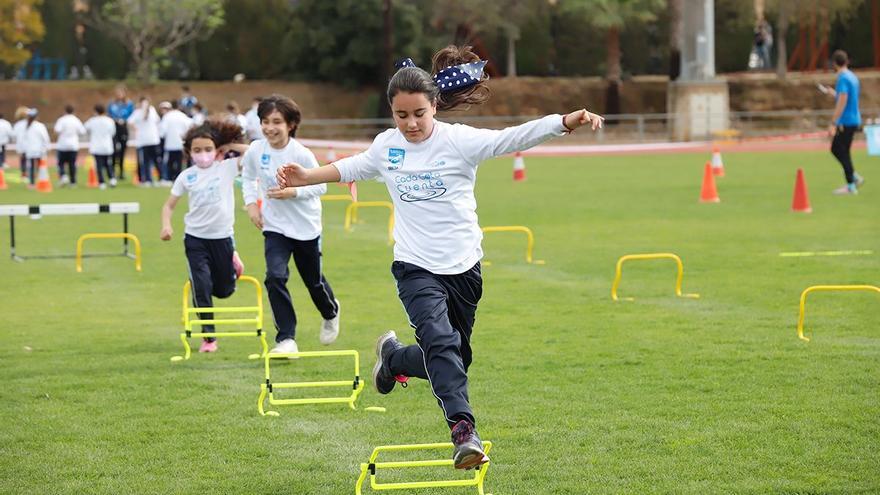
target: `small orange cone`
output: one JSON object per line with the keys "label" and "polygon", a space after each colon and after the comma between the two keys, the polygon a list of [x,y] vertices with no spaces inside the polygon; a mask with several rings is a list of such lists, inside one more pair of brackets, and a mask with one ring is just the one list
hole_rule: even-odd
{"label": "small orange cone", "polygon": [[92,165],[89,169],[87,187],[92,188],[97,188],[99,186],[97,177],[95,165]]}
{"label": "small orange cone", "polygon": [[813,212],[809,202],[807,188],[803,171],[800,167],[797,171],[792,207],[792,211],[808,213]]}
{"label": "small orange cone", "polygon": [[50,180],[49,175],[48,167],[44,158],[39,160],[36,188],[37,191],[41,192],[48,193],[53,191],[53,187]]}
{"label": "small orange cone", "polygon": [[520,152],[516,152],[515,155],[513,167],[513,181],[522,181],[526,179],[526,172],[523,158]]}
{"label": "small orange cone", "polygon": [[8,186],[6,182],[5,177],[4,169],[0,166],[0,190],[4,190],[8,189]]}
{"label": "small orange cone", "polygon": [[720,151],[718,147],[714,147],[712,155],[711,162],[713,174],[718,177],[724,177],[725,175],[724,167]]}
{"label": "small orange cone", "polygon": [[334,162],[338,159],[337,158],[336,154],[332,146],[328,148],[326,155],[326,163],[329,164]]}
{"label": "small orange cone", "polygon": [[258,208],[261,212],[262,208],[263,202],[261,198],[258,198],[256,203],[257,203]]}
{"label": "small orange cone", "polygon": [[704,169],[704,175],[700,199],[700,202],[707,203],[717,203],[721,201],[718,195],[715,182],[711,164],[707,162]]}

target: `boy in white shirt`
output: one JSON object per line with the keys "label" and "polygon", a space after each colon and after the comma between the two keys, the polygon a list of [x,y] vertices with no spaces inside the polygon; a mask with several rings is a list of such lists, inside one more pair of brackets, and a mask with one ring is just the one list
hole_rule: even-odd
{"label": "boy in white shirt", "polygon": [[[160,238],[166,241],[171,239],[173,232],[171,221],[173,210],[183,193],[189,194],[189,210],[184,218],[185,230],[184,243],[195,307],[212,307],[212,297],[227,298],[234,293],[236,280],[241,274],[244,268],[234,246],[234,180],[238,175],[240,157],[223,160],[224,153],[231,150],[241,153],[247,150],[247,145],[240,143],[242,128],[234,123],[209,121],[202,125],[191,129],[184,137],[184,148],[194,164],[182,172],[174,182],[168,199],[162,209],[162,227]],[[204,338],[198,352],[215,352],[217,348],[216,338]],[[202,325],[202,333],[214,333],[214,325]],[[213,313],[200,313],[201,319],[213,319]]]}
{"label": "boy in white shirt", "polygon": [[79,147],[79,136],[84,135],[86,131],[80,119],[74,115],[74,107],[69,104],[65,106],[65,115],[58,119],[54,127],[54,130],[58,137],[56,145],[57,152],[58,170],[61,185],[76,186],[76,173],[77,169],[76,164]]}
{"label": "boy in white shirt", "polygon": [[23,183],[28,175],[28,161],[24,149],[25,137],[28,121],[27,117],[28,107],[21,106],[16,109],[14,116],[15,122],[13,125],[13,135],[16,145],[16,151],[19,157],[20,163],[20,176]]}
{"label": "boy in white shirt", "polygon": [[141,97],[137,108],[127,120],[128,125],[135,128],[135,141],[137,152],[139,180],[142,186],[149,187],[153,185],[152,167],[157,167],[160,180],[165,176],[158,152],[160,140],[159,131],[159,125],[160,119],[157,111],[150,103],[149,98]]}
{"label": "boy in white shirt", "polygon": [[483,71],[484,64],[468,47],[448,46],[434,55],[432,75],[405,60],[389,83],[387,94],[396,126],[377,136],[367,151],[316,169],[290,164],[279,170],[276,178],[281,188],[337,181],[347,182],[382,177],[395,205],[394,260],[391,270],[397,281],[398,293],[416,333],[417,345],[403,346],[391,330],[377,340],[377,362],[372,372],[375,389],[384,395],[409,377],[428,379],[452,433],[454,467],[468,470],[489,461],[475,427],[476,422],[468,400],[467,371],[472,360],[471,337],[477,306],[483,291],[480,265],[482,232],[477,221],[474,188],[478,164],[488,158],[523,150],[589,123],[594,130],[602,125],[602,118],[583,109],[564,115],[552,115],[499,131],[435,121],[436,111],[483,103],[489,95]]}
{"label": "boy in white shirt", "polygon": [[160,134],[164,139],[164,154],[163,161],[168,179],[174,181],[180,173],[183,162],[183,137],[193,125],[192,119],[179,110],[179,105],[178,101],[174,100],[170,104],[171,109],[162,116],[159,128]]}
{"label": "boy in white shirt", "polygon": [[[301,111],[291,99],[276,94],[261,100],[258,110],[265,139],[254,141],[243,158],[242,189],[248,213],[253,223],[263,232],[267,272],[265,282],[277,330],[276,347],[270,352],[283,353],[299,352],[295,339],[297,320],[291,297],[286,285],[289,277],[289,263],[291,255],[314,304],[324,318],[318,340],[326,346],[335,341],[339,332],[339,305],[328,282],[322,273],[321,255],[322,209],[320,196],[326,192],[325,184],[280,190],[275,183],[276,170],[287,163],[297,162],[308,168],[319,167],[314,154],[294,139],[297,128],[301,121]],[[257,203],[261,191],[266,198],[261,211]]]}
{"label": "boy in white shirt", "polygon": [[23,145],[25,154],[27,158],[30,176],[30,182],[29,187],[34,187],[36,180],[36,172],[41,160],[45,160],[48,152],[50,141],[48,131],[45,125],[37,120],[38,112],[37,108],[32,108],[27,111],[27,126],[24,134]]}
{"label": "boy in white shirt", "polygon": [[89,151],[94,157],[100,190],[106,189],[104,174],[107,174],[111,187],[115,187],[117,183],[114,173],[112,161],[114,150],[114,138],[116,131],[116,123],[105,114],[105,106],[97,103],[94,107],[95,115],[83,124],[89,135]]}
{"label": "boy in white shirt", "polygon": [[4,117],[2,113],[0,113],[0,167],[6,168],[5,156],[6,150],[6,146],[14,139],[14,135],[11,123],[3,118]]}

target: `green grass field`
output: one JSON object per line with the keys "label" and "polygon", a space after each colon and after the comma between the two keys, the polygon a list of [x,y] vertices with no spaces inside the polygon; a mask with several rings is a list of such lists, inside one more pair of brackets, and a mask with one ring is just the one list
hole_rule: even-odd
{"label": "green grass field", "polygon": [[[486,162],[480,170],[477,192],[481,225],[527,225],[535,231],[537,266],[524,263],[524,238],[515,234],[489,234],[485,240],[484,294],[474,332],[470,392],[482,437],[495,443],[486,489],[493,494],[676,493],[880,493],[880,296],[871,293],[815,294],[807,303],[807,344],[795,336],[799,295],[814,284],[880,284],[880,161],[857,152],[856,164],[868,182],[858,197],[833,197],[829,191],[842,183],[840,170],[828,152],[725,154],[727,177],[719,180],[720,205],[697,202],[705,155],[681,155],[527,159],[528,181],[512,183],[510,158]],[[258,347],[255,339],[221,339],[219,352],[172,364],[168,358],[180,352],[180,292],[186,276],[182,242],[184,202],[175,214],[175,239],[165,244],[158,239],[160,208],[168,189],[64,190],[43,196],[15,186],[0,194],[3,203],[139,201],[143,210],[130,223],[145,247],[142,274],[125,258],[89,258],[78,275],[72,259],[9,261],[7,225],[0,226],[2,278],[0,360],[0,492],[69,494],[176,493],[353,494],[359,467],[375,445],[448,441],[448,430],[425,381],[380,397],[369,382],[354,412],[343,405],[279,407],[280,418],[260,417],[256,405],[263,374],[261,363],[244,358]],[[392,254],[385,241],[386,211],[365,209],[354,233],[342,231],[344,203],[324,204],[324,270],[342,304],[342,334],[331,348],[361,351],[361,375],[369,378],[376,336],[394,328],[406,343],[414,342],[389,271]],[[20,254],[72,253],[79,233],[119,231],[119,216],[19,218],[16,235]],[[677,252],[685,261],[684,291],[701,293],[700,300],[674,298],[674,267],[663,261],[626,264],[620,294],[637,297],[636,302],[612,302],[610,292],[616,259],[626,253]],[[317,351],[320,318],[295,274],[290,283],[300,318],[299,349]],[[263,279],[262,239],[237,206],[236,241],[249,273]],[[273,366],[273,378],[313,379],[349,369],[346,362],[299,361]],[[805,169],[814,212],[808,215],[789,212],[797,167]],[[874,250],[867,256],[782,258],[780,251]],[[361,184],[361,200],[388,199],[382,184]],[[254,290],[244,285],[227,304],[249,304]],[[477,493],[473,487],[398,493]],[[87,250],[117,249],[117,241],[93,241]],[[363,412],[365,406],[387,406],[386,414]],[[457,474],[427,470],[426,476]]]}

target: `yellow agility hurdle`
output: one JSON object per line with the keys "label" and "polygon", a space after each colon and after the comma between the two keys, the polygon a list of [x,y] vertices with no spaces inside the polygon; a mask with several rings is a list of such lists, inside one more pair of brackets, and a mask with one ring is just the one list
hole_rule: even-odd
{"label": "yellow agility hurdle", "polygon": [[135,246],[135,265],[136,271],[142,271],[141,260],[141,245],[139,240],[134,234],[128,233],[88,233],[80,236],[77,241],[75,259],[77,273],[82,272],[83,245],[85,240],[92,239],[118,239],[131,240]]}
{"label": "yellow agility hurdle", "polygon": [[798,323],[797,329],[799,338],[807,342],[811,340],[804,335],[803,328],[805,316],[805,309],[806,297],[810,292],[823,291],[872,291],[880,293],[880,287],[869,285],[818,285],[809,287],[802,292],[800,299]]}
{"label": "yellow agility hurdle", "polygon": [[[185,351],[185,355],[172,357],[171,361],[189,360],[191,356],[191,348],[187,339],[194,337],[242,337],[255,336],[259,338],[262,349],[261,353],[249,354],[248,359],[258,359],[268,354],[268,346],[262,329],[263,319],[263,309],[262,286],[258,280],[251,276],[243,275],[239,277],[238,282],[244,281],[253,284],[256,290],[256,297],[257,301],[255,306],[233,307],[189,307],[191,283],[188,279],[183,287],[182,304],[182,319],[184,330],[180,335]],[[193,332],[191,327],[195,324],[200,325],[208,324],[217,325],[252,325],[254,330],[234,332]],[[198,313],[250,313],[248,317],[218,319],[201,319]]]}
{"label": "yellow agility hurdle", "polygon": [[340,194],[338,195],[325,195],[321,196],[321,201],[347,201],[354,202],[351,196],[347,194]]}
{"label": "yellow agility hurdle", "polygon": [[[265,382],[260,385],[261,390],[258,401],[258,410],[261,416],[279,416],[278,411],[266,411],[263,406],[267,396],[270,405],[287,405],[347,403],[352,410],[357,410],[355,403],[364,387],[364,382],[360,379],[359,370],[359,353],[354,350],[341,350],[337,351],[321,351],[286,353],[273,353],[264,355]],[[337,357],[340,356],[354,356],[354,380],[272,383],[270,372],[270,360],[275,359],[306,358],[321,357]],[[287,399],[276,399],[273,392],[278,389],[313,388],[321,388],[323,387],[351,387],[352,391],[350,395],[342,397],[330,397]]]}
{"label": "yellow agility hurdle", "polygon": [[526,255],[526,262],[532,264],[544,264],[544,260],[533,260],[534,236],[533,232],[528,227],[522,226],[491,226],[482,228],[482,233],[501,232],[521,232],[525,233],[527,238]]}
{"label": "yellow agility hurdle", "polygon": [[[615,302],[619,300],[617,293],[622,274],[622,267],[624,262],[630,260],[672,259],[677,263],[677,274],[675,290],[675,296],[689,298],[699,298],[699,294],[692,293],[690,294],[682,294],[681,288],[683,276],[683,264],[679,256],[672,253],[651,253],[649,254],[635,254],[622,256],[618,261],[616,267],[616,272],[611,291],[612,298]],[[621,298],[628,301],[634,301],[633,297]]]}
{"label": "yellow agility hurdle", "polygon": [[345,214],[344,227],[347,232],[352,232],[352,224],[357,218],[357,213],[360,208],[367,207],[384,207],[389,209],[388,232],[388,244],[393,245],[394,210],[391,202],[385,201],[371,201],[361,202],[353,201],[347,206]]}
{"label": "yellow agility hurdle", "polygon": [[[459,487],[476,486],[479,495],[492,495],[485,493],[483,485],[490,463],[487,463],[475,468],[474,478],[452,480],[422,481],[389,483],[380,483],[376,481],[376,472],[381,469],[405,468],[410,467],[422,467],[453,466],[453,461],[450,454],[446,459],[415,461],[376,462],[380,453],[385,452],[423,450],[452,449],[453,443],[434,443],[432,444],[394,445],[380,446],[375,448],[370,457],[369,462],[360,464],[360,474],[356,486],[356,495],[362,495],[362,486],[369,471],[370,481],[370,487],[374,490],[389,490],[446,487]],[[484,451],[487,455],[492,447],[492,441],[483,441]]]}

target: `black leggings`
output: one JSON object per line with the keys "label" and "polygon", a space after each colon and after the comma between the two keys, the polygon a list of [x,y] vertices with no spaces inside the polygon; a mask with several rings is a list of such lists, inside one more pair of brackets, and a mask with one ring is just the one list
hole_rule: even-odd
{"label": "black leggings", "polygon": [[839,126],[832,141],[831,152],[840,163],[843,169],[847,184],[855,184],[854,169],[850,151],[855,132],[858,130],[858,126]]}
{"label": "black leggings", "polygon": [[114,179],[114,170],[111,162],[112,158],[112,155],[94,155],[96,169],[99,182],[101,184],[105,183],[104,174],[106,172],[108,179]]}

